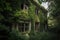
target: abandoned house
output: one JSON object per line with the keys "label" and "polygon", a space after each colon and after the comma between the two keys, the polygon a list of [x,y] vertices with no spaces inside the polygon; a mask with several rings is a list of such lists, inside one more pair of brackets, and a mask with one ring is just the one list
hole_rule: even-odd
{"label": "abandoned house", "polygon": [[[11,25],[14,27],[18,29],[16,30],[19,30],[21,32],[30,32],[32,27],[31,24],[31,20],[28,19],[26,20],[21,19],[18,23]],[[37,17],[35,20],[34,25],[34,29],[37,33],[39,31],[40,25],[40,21],[39,16],[37,21]],[[35,5],[33,2],[32,4],[36,6],[35,11],[34,11],[36,16],[40,15],[39,14],[39,12],[40,10],[45,11],[45,9],[40,7],[40,6],[36,4],[39,4],[35,2]],[[21,9],[23,10],[27,10],[27,14],[29,9],[29,4],[28,3],[24,3],[22,4],[21,5]],[[44,13],[45,13],[45,12],[44,11]]]}

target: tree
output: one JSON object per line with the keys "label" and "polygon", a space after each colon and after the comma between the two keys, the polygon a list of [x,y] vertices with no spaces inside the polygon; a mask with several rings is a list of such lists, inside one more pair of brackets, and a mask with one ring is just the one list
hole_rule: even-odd
{"label": "tree", "polygon": [[[50,17],[54,18],[52,19],[57,21],[55,22],[57,23],[52,30],[54,30],[53,33],[54,31],[57,35],[58,39],[56,40],[60,40],[59,36],[60,38],[59,34],[60,36],[59,31],[60,33],[60,0],[53,0],[49,1],[50,5],[49,10],[50,8],[49,12],[50,10]],[[54,24],[54,23],[53,22],[53,24]]]}

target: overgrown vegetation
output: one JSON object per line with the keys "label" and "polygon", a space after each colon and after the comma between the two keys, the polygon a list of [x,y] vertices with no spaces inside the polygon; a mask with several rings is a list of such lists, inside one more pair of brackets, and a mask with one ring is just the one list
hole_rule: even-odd
{"label": "overgrown vegetation", "polygon": [[[36,0],[36,3],[35,0],[0,0],[0,40],[5,40],[5,39],[7,40],[8,39],[8,40],[60,40],[60,0],[50,0],[48,1],[46,0],[44,1],[44,0]],[[16,29],[12,29],[12,27],[14,27],[14,26],[12,26],[13,23],[15,23],[15,25],[17,25],[16,23],[19,23],[21,20],[28,20],[31,21],[31,32],[30,33],[24,33],[19,31],[19,30]],[[50,5],[49,5],[49,13],[50,13],[48,19],[47,19],[47,13],[46,13],[46,10],[44,8],[39,5],[43,2],[46,2],[46,1],[50,3]],[[35,32],[35,29],[34,28],[36,27],[34,25],[35,22],[40,22],[40,27],[39,27],[39,31],[38,32]],[[24,4],[24,3],[28,5],[28,10],[23,10],[23,9],[21,9],[21,4]],[[38,15],[35,14],[35,9],[37,7],[39,8],[39,12],[38,12]],[[46,30],[45,30],[46,27]],[[37,1],[39,1],[37,2]],[[38,2],[39,2],[39,3]],[[47,22],[48,22],[48,23]],[[46,30],[47,30],[47,31]]]}

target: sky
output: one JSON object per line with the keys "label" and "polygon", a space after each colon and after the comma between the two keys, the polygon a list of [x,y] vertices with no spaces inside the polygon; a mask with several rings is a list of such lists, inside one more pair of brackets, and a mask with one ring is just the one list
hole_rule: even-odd
{"label": "sky", "polygon": [[41,6],[42,6],[46,9],[48,9],[48,2],[42,2]]}
{"label": "sky", "polygon": [[[48,2],[44,2],[40,5],[42,6],[46,9],[48,10]],[[49,11],[47,16],[48,18],[49,16]]]}

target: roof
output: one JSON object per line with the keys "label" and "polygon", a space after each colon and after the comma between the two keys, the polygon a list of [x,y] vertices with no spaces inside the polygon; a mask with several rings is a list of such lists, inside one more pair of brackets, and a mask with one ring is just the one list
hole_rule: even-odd
{"label": "roof", "polygon": [[34,5],[38,7],[45,13],[49,12],[42,6],[40,4],[38,0],[31,0],[31,1]]}

